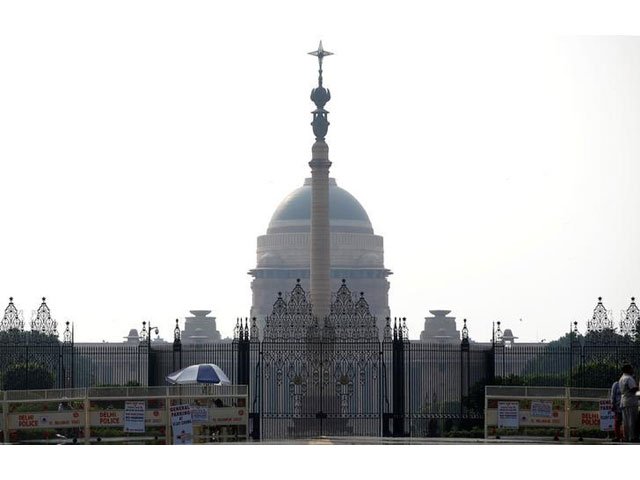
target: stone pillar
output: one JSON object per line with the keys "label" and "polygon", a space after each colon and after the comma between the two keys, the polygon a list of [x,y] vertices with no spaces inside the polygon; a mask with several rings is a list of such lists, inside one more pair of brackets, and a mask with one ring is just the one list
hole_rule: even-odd
{"label": "stone pillar", "polygon": [[328,156],[328,146],[324,140],[329,127],[328,112],[324,107],[331,97],[329,90],[323,87],[322,68],[323,58],[333,54],[324,50],[321,41],[318,49],[310,54],[316,56],[319,62],[318,79],[318,86],[311,91],[311,99],[317,108],[313,111],[312,127],[316,140],[312,147],[312,159],[309,163],[312,173],[311,251],[310,256],[310,277],[312,312],[318,319],[320,324],[329,313],[330,305],[330,237],[329,214],[329,169],[331,165]]}
{"label": "stone pillar", "polygon": [[321,320],[329,314],[330,302],[330,235],[329,212],[329,170],[331,163],[328,158],[328,146],[323,139],[317,139],[312,148],[312,159],[309,165],[311,167],[312,191],[310,277],[310,289],[313,314]]}

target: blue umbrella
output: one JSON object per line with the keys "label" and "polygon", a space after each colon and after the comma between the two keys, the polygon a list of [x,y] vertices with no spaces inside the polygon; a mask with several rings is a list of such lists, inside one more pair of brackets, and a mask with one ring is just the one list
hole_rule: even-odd
{"label": "blue umbrella", "polygon": [[230,385],[231,382],[221,368],[214,364],[198,364],[196,365],[192,365],[169,375],[166,378],[167,382],[171,384],[180,384],[178,385],[203,383],[207,384]]}

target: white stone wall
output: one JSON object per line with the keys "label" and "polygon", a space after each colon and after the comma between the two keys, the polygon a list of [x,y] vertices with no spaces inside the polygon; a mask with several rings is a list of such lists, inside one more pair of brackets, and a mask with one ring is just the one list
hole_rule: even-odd
{"label": "white stone wall", "polygon": [[[258,236],[257,259],[257,267],[300,268],[309,268],[310,260],[310,233],[282,233]],[[330,234],[330,254],[332,267],[358,267],[383,268],[384,260],[383,237],[377,235],[335,232]]]}

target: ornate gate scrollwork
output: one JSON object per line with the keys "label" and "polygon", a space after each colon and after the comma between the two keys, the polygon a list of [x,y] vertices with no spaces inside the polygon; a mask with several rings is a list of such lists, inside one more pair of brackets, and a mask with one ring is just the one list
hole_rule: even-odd
{"label": "ornate gate scrollwork", "polygon": [[621,312],[620,331],[622,335],[628,335],[634,339],[638,334],[638,330],[640,319],[640,311],[638,307],[635,302],[635,297],[631,297],[631,303],[627,309]]}
{"label": "ornate gate scrollwork", "polygon": [[598,303],[594,309],[591,319],[587,321],[587,332],[601,332],[605,330],[614,330],[614,325],[612,316],[610,311],[607,311],[602,302],[602,297],[598,297]]}
{"label": "ornate gate scrollwork", "polygon": [[297,431],[309,433],[309,422],[314,422],[319,432],[338,434],[347,434],[353,430],[349,423],[352,418],[374,418],[373,425],[379,412],[369,399],[379,397],[380,386],[381,350],[376,319],[372,315],[363,294],[353,295],[344,280],[332,299],[329,315],[320,322],[313,316],[312,307],[298,279],[293,290],[288,294],[279,293],[270,315],[266,318],[261,346],[263,380],[262,403],[270,418],[282,418],[283,422],[289,421],[288,434],[295,436]]}
{"label": "ornate gate scrollwork", "polygon": [[5,309],[4,314],[0,322],[0,331],[7,332],[12,330],[23,331],[24,327],[24,321],[22,317],[22,312],[17,310],[13,302],[13,297],[10,297],[8,306]]}

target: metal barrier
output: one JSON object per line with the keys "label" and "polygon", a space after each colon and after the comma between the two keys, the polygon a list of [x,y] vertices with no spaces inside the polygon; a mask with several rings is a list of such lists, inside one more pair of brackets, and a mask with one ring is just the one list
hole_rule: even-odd
{"label": "metal barrier", "polygon": [[[610,389],[595,388],[501,386],[485,386],[485,438],[492,436],[499,437],[499,433],[523,429],[543,429],[562,430],[565,440],[570,440],[573,430],[582,438],[580,431],[599,430],[604,432],[613,431],[613,414],[609,397]],[[560,436],[556,433],[553,438],[558,440]]]}
{"label": "metal barrier", "polygon": [[2,414],[0,421],[3,443],[101,443],[105,442],[126,443],[202,443],[236,441],[246,441],[248,437],[248,387],[244,385],[184,385],[165,387],[111,387],[80,389],[34,390],[0,392],[2,404]]}

